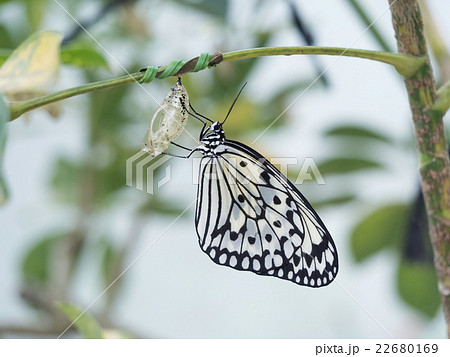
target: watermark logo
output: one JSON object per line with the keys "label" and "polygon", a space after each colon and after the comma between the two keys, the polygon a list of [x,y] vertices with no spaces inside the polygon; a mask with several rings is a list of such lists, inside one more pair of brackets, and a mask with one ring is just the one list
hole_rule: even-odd
{"label": "watermark logo", "polygon": [[[317,184],[322,185],[326,184],[324,180],[314,159],[307,156],[302,162],[299,171],[298,169],[299,163],[297,158],[274,158],[270,161],[275,165],[279,165],[279,169],[282,174],[287,177],[289,172],[292,179],[294,177],[293,173],[296,172],[299,174],[295,175],[296,179],[293,183],[297,185],[301,185],[305,181],[309,181],[316,180]],[[295,170],[289,170],[288,165],[294,166]]]}
{"label": "watermark logo", "polygon": [[[266,163],[266,159],[262,158],[257,160],[261,165],[253,165],[250,167],[245,160],[227,157],[226,161],[226,165],[220,159],[216,160],[205,160],[201,158],[193,158],[192,175],[192,180],[193,184],[198,185],[201,179],[226,180],[228,185],[235,185],[238,181],[240,185],[245,185],[251,182],[260,182],[265,179]],[[288,158],[274,157],[270,161],[285,177],[289,177],[292,182],[297,185],[301,185],[306,181],[315,181],[320,185],[327,184],[321,174],[317,165],[313,158],[305,158],[302,162],[295,157]]]}
{"label": "watermark logo", "polygon": [[[167,161],[171,159],[171,156],[167,155],[161,155],[154,157],[143,151],[140,151],[135,154],[126,160],[126,185],[132,187],[152,195],[154,191],[154,178],[156,169],[163,166]],[[160,188],[171,180],[171,164],[166,164],[164,176],[157,181],[156,187]]]}
{"label": "watermark logo", "polygon": [[[263,158],[259,159],[256,163],[244,158],[240,158],[228,157],[222,161],[220,157],[218,159],[204,158],[194,158],[191,160],[192,184],[198,185],[201,180],[226,181],[226,186],[241,185],[247,185],[250,183],[263,183],[270,184],[270,170],[267,170],[267,161]],[[154,157],[141,150],[126,160],[126,184],[139,190],[153,195],[155,188],[160,188],[168,183],[172,177],[172,166],[166,162],[172,158],[170,155],[161,155]],[[289,177],[292,183],[299,185],[306,181],[311,181],[315,180],[319,185],[324,185],[325,181],[322,176],[316,163],[313,158],[306,158],[299,161],[298,158],[277,157],[270,160],[284,176]],[[156,179],[156,170],[160,168],[158,175]]]}

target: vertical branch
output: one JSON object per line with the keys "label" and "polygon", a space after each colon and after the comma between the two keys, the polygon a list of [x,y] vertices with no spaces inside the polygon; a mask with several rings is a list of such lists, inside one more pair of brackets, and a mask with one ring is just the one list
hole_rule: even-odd
{"label": "vertical branch", "polygon": [[425,40],[421,15],[417,0],[388,0],[391,6],[392,20],[399,52],[415,56],[427,56],[427,61],[417,73],[410,77],[403,79],[408,93],[410,106],[415,129],[416,143],[420,164],[421,184],[427,209],[430,235],[433,247],[435,268],[437,273],[442,303],[447,325],[447,333],[450,338],[450,177],[449,160],[443,124],[443,113],[431,109],[436,99],[436,92],[432,69],[428,55],[427,44]]}

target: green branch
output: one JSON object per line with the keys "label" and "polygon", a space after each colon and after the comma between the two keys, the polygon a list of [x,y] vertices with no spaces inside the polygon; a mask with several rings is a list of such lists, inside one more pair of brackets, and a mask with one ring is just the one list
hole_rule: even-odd
{"label": "green branch", "polygon": [[369,59],[389,64],[395,67],[398,73],[404,77],[409,77],[413,75],[426,63],[426,57],[417,57],[404,54],[397,54],[379,51],[374,51],[358,49],[349,49],[333,47],[322,47],[308,46],[306,47],[284,47],[258,48],[231,52],[223,54],[223,61],[231,61],[256,57],[282,55],[320,55],[343,56]]}
{"label": "green branch", "polygon": [[123,85],[135,82],[143,76],[143,73],[135,73],[111,79],[91,83],[84,85],[63,90],[52,94],[29,100],[18,102],[12,102],[10,105],[11,121],[17,118],[27,112],[52,103],[75,96],[88,93],[96,90],[100,90],[117,87]]}
{"label": "green branch", "polygon": [[[265,56],[292,55],[327,55],[353,57],[369,59],[389,64],[393,66],[402,77],[408,77],[413,76],[426,62],[426,57],[417,57],[404,54],[397,54],[385,52],[356,49],[350,49],[330,47],[319,47],[307,46],[305,47],[285,47],[257,48],[226,53],[216,53],[211,56],[208,66],[215,66],[222,62],[226,62]],[[106,89],[141,81],[144,76],[144,71],[127,75],[116,78],[92,83],[64,90],[45,96],[21,102],[14,102],[10,104],[11,121],[19,117],[23,114],[27,112],[52,103],[78,95],[88,93],[97,90]],[[188,61],[173,75],[179,76],[192,72],[195,68],[200,57],[196,57]],[[161,77],[169,66],[164,66],[158,68],[155,78]]]}

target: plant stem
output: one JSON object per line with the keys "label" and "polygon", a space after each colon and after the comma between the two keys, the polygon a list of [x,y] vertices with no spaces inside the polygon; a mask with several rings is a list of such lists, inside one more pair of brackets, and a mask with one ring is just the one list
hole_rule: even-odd
{"label": "plant stem", "polygon": [[373,51],[358,49],[349,49],[333,47],[325,47],[308,46],[304,47],[278,47],[258,48],[231,52],[223,54],[223,62],[256,57],[280,55],[304,55],[308,54],[315,55],[322,55],[343,56],[369,59],[389,64],[395,67],[398,73],[405,77],[413,76],[425,63],[426,58],[416,57],[403,54],[398,54],[379,51]]}
{"label": "plant stem", "polygon": [[42,106],[75,96],[91,92],[96,90],[100,90],[117,87],[123,85],[133,83],[143,77],[143,73],[135,73],[111,79],[91,83],[84,85],[63,90],[52,94],[29,100],[20,102],[14,102],[10,104],[11,121],[17,118],[28,111],[36,109]]}
{"label": "plant stem", "polygon": [[[423,57],[416,57],[403,54],[397,54],[385,52],[356,49],[350,49],[330,47],[321,47],[308,46],[304,47],[285,47],[257,48],[238,51],[223,54],[218,53],[214,54],[209,64],[211,66],[224,62],[265,56],[286,55],[326,55],[356,57],[374,60],[392,65],[402,76],[407,77],[414,75],[424,64],[427,58]],[[11,121],[25,113],[51,103],[63,100],[74,96],[91,92],[97,90],[106,89],[137,82],[144,76],[144,71],[107,80],[100,81],[64,90],[45,96],[21,102],[14,102],[10,104]],[[197,57],[187,62],[174,76],[185,74],[191,72],[199,58]],[[162,74],[167,67],[160,67],[156,76],[157,77]]]}
{"label": "plant stem", "polygon": [[426,63],[416,74],[409,78],[405,78],[404,82],[407,90],[415,128],[416,144],[419,156],[422,191],[424,195],[427,211],[430,236],[434,253],[434,260],[444,313],[447,323],[447,333],[450,338],[450,226],[448,216],[450,209],[450,169],[447,144],[443,123],[443,112],[431,109],[436,99],[436,90],[423,29],[423,24],[417,0],[388,0],[391,6],[392,20],[396,35],[399,52],[415,56],[427,57]]}

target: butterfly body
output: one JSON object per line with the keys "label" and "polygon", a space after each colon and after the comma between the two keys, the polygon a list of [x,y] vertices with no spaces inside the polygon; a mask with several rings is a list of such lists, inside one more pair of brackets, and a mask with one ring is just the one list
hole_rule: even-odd
{"label": "butterfly body", "polygon": [[200,134],[201,145],[195,149],[203,155],[200,165],[198,196],[195,220],[197,233],[202,250],[216,263],[240,270],[251,271],[260,275],[274,276],[310,287],[319,287],[327,285],[334,280],[338,270],[338,260],[336,247],[327,229],[315,211],[295,186],[266,159],[256,151],[241,143],[226,139],[221,123],[214,122]]}

